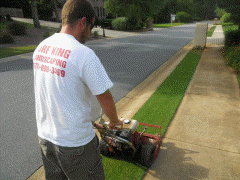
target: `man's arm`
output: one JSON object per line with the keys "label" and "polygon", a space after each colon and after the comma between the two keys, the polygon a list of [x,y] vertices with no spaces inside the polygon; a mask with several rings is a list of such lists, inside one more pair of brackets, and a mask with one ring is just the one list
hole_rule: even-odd
{"label": "man's arm", "polygon": [[116,108],[111,92],[108,89],[106,92],[100,95],[96,95],[96,97],[100,104],[103,110],[103,111],[108,118],[109,118],[110,122],[109,126],[111,129],[115,126],[118,125],[122,125],[122,123],[118,118]]}

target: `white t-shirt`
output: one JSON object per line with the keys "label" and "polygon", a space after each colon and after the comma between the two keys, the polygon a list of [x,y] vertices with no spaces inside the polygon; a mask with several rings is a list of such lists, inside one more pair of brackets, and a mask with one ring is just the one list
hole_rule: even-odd
{"label": "white t-shirt", "polygon": [[56,33],[39,44],[33,55],[34,71],[35,105],[38,132],[38,136],[60,146],[75,147],[84,145],[90,142],[95,137],[95,132],[92,126],[91,121],[93,120],[90,115],[91,107],[91,96],[101,94],[113,86],[113,85],[99,59],[94,52],[94,51],[80,43],[71,35],[60,33]]}

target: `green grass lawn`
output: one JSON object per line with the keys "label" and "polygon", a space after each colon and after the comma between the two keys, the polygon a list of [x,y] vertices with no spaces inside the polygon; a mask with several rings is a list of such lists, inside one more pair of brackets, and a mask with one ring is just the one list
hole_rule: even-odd
{"label": "green grass lawn", "polygon": [[30,46],[16,47],[4,48],[0,48],[0,58],[3,58],[12,56],[16,55],[23,54],[27,53],[32,52],[36,49],[37,46],[35,44],[34,46]]}
{"label": "green grass lawn", "polygon": [[153,27],[156,28],[167,28],[177,26],[187,24],[185,23],[171,23],[173,24],[169,23],[165,23],[167,24],[153,24]]}
{"label": "green grass lawn", "polygon": [[[168,126],[172,119],[185,93],[201,57],[201,53],[198,49],[195,53],[192,49],[188,54],[171,74],[155,92],[139,111],[132,117],[140,122],[157,125],[161,125],[162,129],[161,133],[163,136],[166,131]],[[103,162],[106,178],[106,180],[123,180],[121,179],[130,180],[134,179],[138,180],[142,179],[147,169],[147,168],[134,163],[130,163],[125,161],[108,158],[103,156]],[[159,132],[159,129],[149,127],[146,131],[146,133],[155,134]],[[139,126],[138,131],[142,131],[144,127]]]}
{"label": "green grass lawn", "polygon": [[216,26],[212,26],[208,32],[207,31],[207,36],[210,37],[212,37],[212,35],[214,31],[216,28]]}
{"label": "green grass lawn", "polygon": [[[0,58],[3,58],[12,56],[26,53],[33,52],[35,50],[37,46],[24,46],[22,47],[16,47],[4,48],[0,48]],[[59,32],[59,29],[53,28],[42,26],[42,28],[47,29],[49,30],[44,33],[43,38],[46,38],[51,35],[55,33],[55,32]],[[12,22],[5,22],[0,22],[0,29],[6,29],[7,25]],[[20,23],[25,24],[27,29],[35,28],[34,27],[34,25],[29,23],[20,22]],[[11,21],[14,22],[18,22],[16,21]]]}

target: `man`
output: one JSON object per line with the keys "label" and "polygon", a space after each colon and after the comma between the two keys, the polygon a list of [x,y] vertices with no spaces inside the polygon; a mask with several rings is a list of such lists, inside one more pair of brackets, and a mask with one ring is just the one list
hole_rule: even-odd
{"label": "man", "polygon": [[95,19],[95,13],[91,4],[86,0],[68,0],[65,4],[62,10],[62,28],[60,33],[56,33],[39,44],[33,55],[36,114],[38,133],[46,179],[60,180],[61,179],[85,179],[87,180],[92,179],[96,180],[101,179],[105,179],[104,174],[101,156],[99,150],[99,141],[92,126],[91,121],[93,120],[90,116],[91,106],[90,100],[92,94],[96,96],[104,112],[110,120],[109,127],[113,128],[117,125],[122,125],[117,116],[116,109],[112,96],[109,90],[113,85],[99,59],[93,51],[87,47],[83,45],[91,33]]}

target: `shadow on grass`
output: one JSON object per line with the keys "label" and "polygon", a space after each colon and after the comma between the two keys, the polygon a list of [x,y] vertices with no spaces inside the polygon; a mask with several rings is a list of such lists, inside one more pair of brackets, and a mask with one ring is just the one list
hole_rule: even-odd
{"label": "shadow on grass", "polygon": [[106,180],[110,179],[119,180],[126,179],[133,180],[137,180],[142,179],[142,178],[147,170],[148,169],[132,159],[132,156],[131,158],[127,156],[121,155],[112,155],[114,156],[106,157],[108,156],[103,156],[103,163],[106,179]]}

